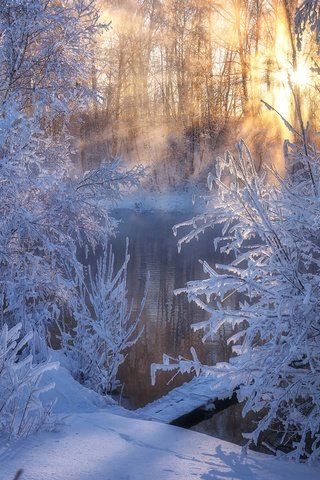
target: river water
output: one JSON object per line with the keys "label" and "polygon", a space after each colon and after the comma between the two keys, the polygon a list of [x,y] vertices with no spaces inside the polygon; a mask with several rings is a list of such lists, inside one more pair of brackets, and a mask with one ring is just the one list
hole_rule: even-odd
{"label": "river water", "polygon": [[[150,277],[147,298],[140,325],[143,330],[136,344],[131,347],[124,362],[120,367],[118,377],[123,386],[119,401],[126,408],[137,409],[164,395],[174,388],[191,379],[192,375],[184,375],[178,374],[172,378],[172,372],[158,372],[155,386],[151,384],[150,368],[152,363],[161,364],[163,353],[175,358],[179,356],[191,359],[190,348],[194,347],[201,362],[208,365],[228,360],[232,353],[226,341],[231,332],[222,331],[211,341],[202,342],[202,331],[194,332],[190,325],[206,320],[209,315],[193,303],[189,303],[185,294],[175,295],[173,290],[185,287],[188,281],[206,278],[199,260],[207,260],[210,265],[227,263],[228,258],[214,250],[213,241],[220,232],[208,229],[199,239],[183,245],[180,254],[177,248],[177,240],[185,235],[190,227],[184,227],[178,231],[177,238],[172,233],[173,226],[191,218],[193,213],[154,211],[140,212],[130,209],[118,209],[113,211],[113,216],[121,221],[116,238],[111,242],[115,258],[115,272],[123,264],[127,237],[129,241],[130,260],[127,275],[128,300],[133,299],[133,318],[140,309],[140,302],[144,294],[146,280],[149,271]],[[245,441],[240,433],[252,431],[258,419],[257,415],[249,415],[243,420],[242,415],[242,405],[235,404],[217,413],[195,425],[192,429],[225,440],[243,445]],[[88,263],[95,262],[93,256]],[[268,452],[260,446],[262,451]]]}
{"label": "river water", "polygon": [[[193,303],[189,303],[185,294],[175,295],[173,290],[185,287],[188,281],[206,278],[199,259],[208,261],[210,265],[227,263],[228,258],[214,250],[214,238],[221,232],[208,229],[199,239],[183,245],[180,254],[177,248],[177,240],[185,235],[190,227],[184,227],[178,231],[177,238],[172,233],[173,226],[191,218],[193,213],[155,211],[139,212],[132,209],[115,209],[112,215],[120,221],[117,237],[111,241],[115,259],[115,273],[123,262],[128,237],[130,258],[127,275],[128,300],[133,299],[133,318],[140,309],[140,302],[144,294],[146,280],[149,272],[150,278],[147,298],[140,325],[143,330],[136,344],[131,347],[124,362],[120,367],[118,377],[123,387],[119,400],[121,405],[130,409],[137,409],[164,395],[174,388],[191,379],[192,375],[176,374],[173,379],[170,372],[158,372],[155,386],[151,384],[150,368],[152,363],[162,363],[163,353],[175,358],[179,356],[191,359],[190,348],[194,347],[201,362],[208,365],[228,360],[232,353],[226,341],[231,332],[223,331],[209,342],[202,343],[202,331],[194,332],[190,325],[207,320],[208,314]],[[242,432],[251,432],[259,417],[254,413],[242,419],[242,405],[236,404],[216,413],[197,424],[192,429],[218,438],[243,445],[245,441],[242,436]],[[94,264],[94,256],[84,261]],[[265,438],[269,441],[270,432],[266,432]],[[259,446],[259,450],[267,452],[263,447]],[[233,297],[234,302],[239,301]]]}
{"label": "river water", "polygon": [[147,272],[150,272],[150,280],[146,304],[143,312],[141,326],[144,330],[137,343],[133,346],[119,372],[119,379],[123,385],[122,404],[130,408],[138,408],[160,397],[176,386],[182,384],[191,376],[179,374],[171,381],[172,374],[159,373],[155,387],[151,385],[150,368],[151,363],[161,363],[163,353],[167,354],[175,358],[180,355],[191,359],[190,348],[195,347],[200,360],[207,364],[227,360],[230,354],[224,331],[211,342],[202,343],[202,332],[192,332],[191,324],[205,320],[208,314],[193,303],[189,303],[185,294],[174,295],[174,289],[184,287],[189,280],[205,278],[198,259],[209,260],[210,264],[223,262],[223,258],[214,252],[213,245],[214,232],[210,229],[200,238],[182,246],[180,254],[177,249],[177,238],[187,233],[187,227],[176,239],[172,232],[172,226],[190,218],[192,214],[176,212],[164,212],[160,211],[140,213],[130,209],[119,209],[113,212],[114,216],[122,219],[117,238],[113,242],[113,248],[118,265],[123,261],[126,237],[130,240],[129,251],[131,256],[127,280],[129,297],[135,298],[135,312],[143,295]]}

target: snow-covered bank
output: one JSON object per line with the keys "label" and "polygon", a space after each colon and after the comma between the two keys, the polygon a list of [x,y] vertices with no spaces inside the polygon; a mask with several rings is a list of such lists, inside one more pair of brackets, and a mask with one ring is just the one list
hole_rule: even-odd
{"label": "snow-covered bank", "polygon": [[106,412],[71,415],[65,419],[65,426],[58,431],[50,433],[42,433],[13,445],[1,459],[1,480],[11,480],[19,467],[24,471],[23,480],[138,480],[148,479],[161,480],[179,479],[184,480],[193,478],[207,480],[219,479],[248,480],[297,480],[302,479],[315,480],[319,478],[319,470],[305,466],[282,462],[266,455],[250,452],[245,458],[241,454],[241,448],[205,435],[158,423],[126,418]]}
{"label": "snow-covered bank", "polygon": [[141,480],[151,478],[155,480],[187,479],[218,480],[298,480],[302,479],[319,480],[319,469],[278,460],[270,456],[249,452],[247,456],[243,456],[240,447],[205,435],[160,423],[133,418],[134,413],[124,411],[111,402],[102,409],[101,400],[71,379],[66,369],[61,368],[52,374],[58,384],[55,394],[58,398],[55,409],[60,412],[61,423],[51,432],[42,432],[2,448],[0,456],[0,480],[13,480],[15,474],[18,469],[23,468],[22,480]]}

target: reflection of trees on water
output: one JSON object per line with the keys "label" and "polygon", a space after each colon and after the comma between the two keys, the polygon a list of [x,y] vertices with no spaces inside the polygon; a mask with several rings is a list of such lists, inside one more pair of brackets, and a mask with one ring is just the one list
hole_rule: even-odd
{"label": "reflection of trees on water", "polygon": [[159,288],[158,293],[157,314],[157,318],[160,318],[166,322],[169,320],[170,304],[172,300],[172,286],[170,283],[172,271],[173,269],[169,260],[169,248],[162,244],[159,250]]}
{"label": "reflection of trees on water", "polygon": [[243,436],[241,432],[249,432],[253,430],[255,419],[256,421],[256,416],[252,414],[245,418],[243,418],[242,413],[243,404],[237,404],[231,406],[227,409],[213,415],[211,418],[207,419],[192,427],[191,430],[212,435],[222,440],[226,440],[241,445],[245,445],[247,441]]}
{"label": "reflection of trees on water", "polygon": [[130,259],[127,283],[130,297],[136,298],[134,309],[136,309],[143,294],[146,275],[150,270],[150,282],[147,300],[142,319],[144,330],[142,336],[129,353],[125,363],[120,370],[121,381],[125,384],[124,393],[130,397],[132,406],[136,407],[141,406],[159,397],[186,380],[179,375],[168,386],[169,376],[161,373],[155,388],[150,385],[150,363],[161,363],[163,352],[175,358],[179,355],[190,358],[190,346],[195,347],[201,361],[208,364],[227,359],[231,353],[225,341],[231,332],[222,332],[208,344],[202,344],[203,331],[193,332],[190,325],[207,319],[207,314],[193,303],[189,303],[186,294],[174,295],[173,291],[186,285],[187,281],[205,277],[198,259],[210,259],[213,253],[211,232],[196,242],[183,246],[181,253],[177,252],[176,239],[172,234],[172,226],[191,216],[174,213],[152,213],[141,214],[130,211],[121,211],[120,216],[125,219],[120,228],[120,234],[114,242],[115,256],[122,260],[126,236],[130,237]]}
{"label": "reflection of trees on water", "polygon": [[[240,445],[244,445],[247,443],[247,439],[243,437],[243,433],[248,433],[253,431],[263,416],[263,412],[259,412],[259,413],[251,411],[244,417],[242,413],[244,403],[243,402],[231,406],[217,413],[214,413],[211,417],[204,420],[191,428],[191,430],[210,435],[222,440],[228,441]],[[275,447],[282,443],[281,433],[275,429],[273,430],[269,429],[263,433],[257,446],[251,445],[250,448],[257,451],[270,454],[270,450],[264,445],[268,444]]]}
{"label": "reflection of trees on water", "polygon": [[[183,341],[189,338],[191,330],[190,327],[193,317],[192,305],[181,295],[173,295],[171,312],[170,313],[170,324],[172,339],[172,343],[174,355],[189,353],[187,352],[181,351]],[[184,264],[180,270],[177,264],[174,273],[174,283],[173,287],[174,289],[181,285],[181,276],[183,279],[188,278],[186,274],[186,265]]]}

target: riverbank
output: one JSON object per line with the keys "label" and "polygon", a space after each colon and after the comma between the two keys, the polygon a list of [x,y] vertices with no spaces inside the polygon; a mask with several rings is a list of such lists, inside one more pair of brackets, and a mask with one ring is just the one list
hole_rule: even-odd
{"label": "riverbank", "polygon": [[66,369],[61,367],[57,372],[48,372],[45,381],[55,380],[57,388],[45,394],[45,401],[57,397],[55,408],[56,427],[51,431],[43,431],[24,439],[2,446],[0,457],[0,480],[13,480],[15,474],[18,469],[23,469],[22,480],[142,480],[151,478],[155,480],[186,480],[190,479],[209,480],[305,480],[319,480],[319,468],[282,461],[273,457],[249,451],[247,455],[243,454],[241,447],[212,437],[161,423],[142,420],[133,412],[129,412],[87,390],[72,379]]}

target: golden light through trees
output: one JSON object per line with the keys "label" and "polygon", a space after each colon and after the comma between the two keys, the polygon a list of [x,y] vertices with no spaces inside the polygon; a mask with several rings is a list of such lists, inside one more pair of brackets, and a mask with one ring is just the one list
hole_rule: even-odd
{"label": "golden light through trees", "polygon": [[[294,16],[298,0],[227,0],[223,2],[200,0],[100,0],[104,22],[112,22],[111,28],[97,43],[96,61],[98,72],[96,81],[102,98],[95,124],[88,111],[86,132],[82,140],[85,145],[96,144],[96,134],[100,139],[103,152],[114,155],[121,154],[136,162],[161,164],[159,175],[174,184],[176,173],[173,163],[179,163],[180,177],[188,178],[199,174],[212,159],[212,151],[240,135],[246,135],[246,139],[262,150],[256,140],[258,126],[269,127],[270,142],[279,144],[288,133],[274,113],[270,113],[260,101],[264,100],[290,122],[296,123],[293,90],[297,96],[303,91],[302,111],[316,128],[319,122],[316,76],[312,69],[318,58],[318,52],[310,33],[306,32],[301,51],[296,48]],[[90,133],[91,129],[95,131],[94,140]]]}

